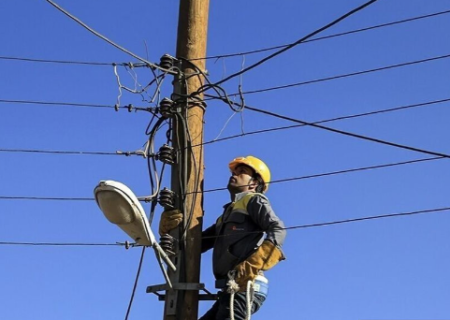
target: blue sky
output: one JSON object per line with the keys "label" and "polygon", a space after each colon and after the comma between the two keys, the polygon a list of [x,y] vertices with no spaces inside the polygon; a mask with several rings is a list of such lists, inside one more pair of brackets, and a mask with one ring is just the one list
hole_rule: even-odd
{"label": "blue sky", "polygon": [[[124,182],[139,196],[151,194],[146,161],[139,157],[26,153],[12,150],[38,150],[98,152],[133,151],[143,147],[150,113],[111,109],[67,106],[62,103],[114,106],[119,92],[112,66],[42,63],[8,59],[21,58],[116,63],[137,61],[99,39],[44,1],[4,0],[0,4],[2,24],[0,58],[0,238],[1,318],[11,320],[36,319],[124,319],[140,256],[140,249],[89,246],[71,247],[9,245],[4,242],[113,243],[129,240],[122,231],[107,221],[94,201],[11,200],[7,197],[93,197],[93,189],[102,178]],[[289,231],[284,248],[288,259],[267,273],[270,283],[270,297],[254,319],[292,318],[317,320],[380,319],[445,319],[450,313],[450,248],[448,242],[449,211],[444,211]],[[271,184],[268,195],[277,214],[290,226],[448,207],[448,158],[398,166]],[[446,32],[450,27],[449,13],[433,17],[300,45],[222,85],[228,94],[236,93],[240,83],[247,92],[449,55],[450,47]],[[245,95],[245,102],[250,106],[307,121],[316,121],[447,99],[450,65],[447,57],[431,61],[354,76]],[[205,190],[224,187],[229,175],[226,164],[236,156],[250,155],[258,156],[270,166],[274,180],[415,160],[432,156],[309,127],[302,127],[240,137],[205,146]],[[363,3],[356,0],[334,1],[229,1],[211,2],[207,56],[237,53],[291,43]],[[175,54],[178,1],[61,0],[57,3],[106,36],[135,53],[157,63],[164,53]],[[449,101],[412,108],[326,123],[329,127],[421,149],[450,154]],[[450,0],[381,0],[319,35],[324,36],[449,10]],[[153,254],[148,250],[129,319],[161,319],[164,304],[145,292],[146,286],[164,282]],[[294,123],[247,110],[234,116],[222,132],[220,138]],[[206,61],[211,81],[217,81],[267,56],[267,52]],[[233,112],[223,103],[210,101],[206,111],[205,142],[216,138]],[[213,223],[230,197],[223,191],[204,194],[204,228]],[[201,281],[213,290],[210,252],[202,257]],[[146,107],[155,106],[141,101],[142,97],[124,92],[120,103]],[[131,75],[122,67],[118,69],[122,83],[133,87]],[[149,70],[136,70],[141,84],[153,79]],[[169,96],[172,90],[169,77],[162,86],[162,97]],[[57,105],[12,103],[17,100],[53,102]],[[200,302],[200,314],[209,308],[210,302]],[[162,210],[158,208],[153,225],[155,231]],[[156,141],[157,147],[165,142],[162,131]],[[171,185],[167,175],[161,185]]]}

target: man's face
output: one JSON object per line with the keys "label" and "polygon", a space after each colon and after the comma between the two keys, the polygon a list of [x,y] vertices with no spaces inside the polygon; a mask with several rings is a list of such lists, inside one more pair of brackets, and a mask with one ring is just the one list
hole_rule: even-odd
{"label": "man's face", "polygon": [[253,184],[252,177],[254,173],[252,169],[245,165],[240,165],[235,168],[233,172],[231,172],[231,176],[228,183],[228,190],[231,192],[238,193],[247,191],[254,188],[249,184]]}

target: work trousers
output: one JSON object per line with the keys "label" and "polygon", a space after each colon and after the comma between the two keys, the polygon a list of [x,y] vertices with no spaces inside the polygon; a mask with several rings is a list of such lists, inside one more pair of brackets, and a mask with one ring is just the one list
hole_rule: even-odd
{"label": "work trousers", "polygon": [[[212,308],[205,313],[199,320],[231,320],[230,309],[230,300],[231,294],[224,292],[219,292],[218,296],[218,300],[213,304]],[[246,299],[247,293],[245,292],[239,292],[234,295],[234,320],[245,320],[247,313],[247,303]],[[254,293],[253,302],[251,310],[251,314],[255,313],[259,310],[266,298],[263,294]]]}

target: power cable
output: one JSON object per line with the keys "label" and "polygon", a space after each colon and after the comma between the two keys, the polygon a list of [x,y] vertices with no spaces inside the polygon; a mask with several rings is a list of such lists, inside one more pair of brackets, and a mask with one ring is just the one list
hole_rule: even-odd
{"label": "power cable", "polygon": [[243,92],[244,93],[236,93],[228,94],[228,97],[239,96],[242,94],[253,94],[277,90],[306,85],[323,82],[345,78],[366,74],[381,71],[403,67],[424,63],[438,60],[450,58],[450,54],[446,54],[448,55],[443,55],[424,59],[390,65],[382,67],[344,74],[322,78],[310,80],[289,84],[272,87],[261,89]]}
{"label": "power cable", "polygon": [[[445,157],[431,157],[418,159],[399,162],[383,164],[378,165],[355,168],[341,170],[321,173],[297,177],[285,178],[284,179],[272,180],[269,184],[274,184],[294,181],[336,175],[376,169],[399,166],[442,159]],[[0,196],[0,200],[37,200],[60,201],[91,201],[96,200],[93,198],[79,198],[57,197],[35,197],[13,196]],[[201,193],[208,193],[227,190],[226,186],[225,187],[217,188],[205,190]],[[146,197],[137,197],[141,201],[146,201]],[[185,194],[187,195],[195,192],[187,193]]]}
{"label": "power cable", "polygon": [[[61,60],[41,59],[17,57],[0,56],[0,60],[5,60],[22,61],[29,62],[44,63],[65,64],[83,65],[98,66],[112,66],[117,65],[124,66],[128,66],[131,64],[129,63],[118,63],[110,62],[112,63],[100,62],[79,61],[67,60]],[[134,68],[139,66],[137,64],[133,64]]]}
{"label": "power cable", "polygon": [[365,8],[379,0],[370,0],[364,4],[352,10],[335,20],[321,28],[320,28],[313,32],[303,37],[295,42],[276,52],[243,69],[221,80],[214,85],[217,86],[229,80],[249,71],[264,63],[265,62],[294,47],[308,39],[340,22],[345,19],[357,12]]}
{"label": "power cable", "polygon": [[413,211],[388,214],[380,215],[349,219],[335,221],[319,223],[310,224],[294,226],[283,228],[287,230],[310,228],[326,226],[340,224],[350,223],[363,221],[379,219],[407,216],[422,214],[433,213],[445,211],[449,211],[450,207],[445,207],[441,208],[429,209]]}
{"label": "power cable", "polygon": [[19,242],[1,241],[0,245],[11,245],[32,246],[125,246],[125,244],[119,243],[67,243],[45,242]]}
{"label": "power cable", "polygon": [[176,74],[177,73],[170,70],[167,70],[141,57],[119,45],[93,29],[87,25],[79,19],[67,11],[51,0],[45,0],[50,4],[70,18],[98,37],[125,53],[146,64],[147,65],[152,68],[159,69],[164,72],[172,74]]}
{"label": "power cable", "polygon": [[400,144],[367,136],[337,129],[317,124],[312,123],[290,117],[285,116],[271,112],[247,106],[246,105],[246,109],[272,116],[282,119],[306,125],[320,129],[344,135],[381,144],[387,145],[398,148],[407,150],[441,157],[450,158],[450,155],[439,152],[436,152],[423,149]]}
{"label": "power cable", "polygon": [[[450,211],[450,207],[440,207],[442,208],[437,208],[395,213],[371,216],[356,218],[340,220],[325,222],[309,224],[290,226],[278,229],[285,230],[304,229],[309,228],[313,228],[333,225],[342,224],[365,221],[372,220],[407,216],[440,212],[446,211]],[[0,245],[18,245],[41,246],[122,246],[126,244],[115,243],[117,244],[107,243],[46,243],[16,242],[0,242]],[[254,231],[252,232],[243,232],[233,233],[233,236],[240,234],[260,233],[260,231]],[[215,236],[203,237],[203,239],[218,238],[228,236],[226,235]]]}
{"label": "power cable", "polygon": [[98,108],[105,108],[118,110],[119,109],[125,109],[129,111],[129,112],[134,111],[140,111],[155,112],[157,108],[147,107],[137,107],[130,104],[126,106],[114,106],[110,105],[92,104],[75,103],[67,102],[50,102],[46,101],[26,100],[16,100],[0,99],[0,103],[24,104],[46,105],[53,106],[64,106],[75,107]]}
{"label": "power cable", "polygon": [[103,152],[91,151],[93,152],[87,151],[68,151],[52,150],[48,150],[26,149],[10,149],[0,148],[0,152],[15,153],[28,153],[49,154],[54,154],[75,155],[105,155],[109,156],[116,155],[114,156],[121,155],[128,155],[127,153],[123,153]]}
{"label": "power cable", "polygon": [[[409,109],[437,104],[446,102],[450,102],[450,98],[445,98],[447,99],[443,99],[419,103],[396,107],[378,110],[362,113],[350,115],[315,121],[312,123],[318,124],[331,122],[362,117],[380,114],[397,111]],[[192,146],[197,147],[201,145],[206,145],[214,143],[243,137],[248,135],[252,135],[284,130],[302,127],[306,126],[303,124],[296,124],[298,125],[285,126],[265,129],[253,131],[248,132],[221,138],[211,140],[200,144]]]}
{"label": "power cable", "polygon": [[89,197],[45,197],[25,196],[0,196],[0,200],[33,200],[54,201],[92,201],[96,199]]}
{"label": "power cable", "polygon": [[[367,136],[333,128],[314,123],[301,120],[264,110],[252,107],[246,105],[245,108],[252,111],[264,114],[278,118],[305,125],[332,132],[356,138],[390,146],[411,151],[437,156],[448,158],[450,158],[450,155],[438,152],[431,151],[423,149],[400,144]],[[238,103],[232,102],[223,98],[214,97],[217,99],[223,100],[226,104],[232,103],[232,104],[240,106]]]}
{"label": "power cable", "polygon": [[0,103],[4,103],[25,104],[47,105],[69,106],[81,107],[98,108],[113,108],[114,110],[114,106],[109,105],[91,104],[76,103],[64,102],[48,102],[44,101],[26,100],[16,100],[0,99]]}
{"label": "power cable", "polygon": [[[321,173],[296,177],[280,179],[270,181],[270,185],[274,184],[295,181],[323,177],[351,173],[360,171],[364,171],[385,168],[405,165],[430,161],[444,159],[444,157],[427,157],[429,158],[424,158],[406,161],[391,163],[363,167],[347,169],[335,171]],[[203,191],[203,193],[208,193],[227,190],[226,187],[210,189]]]}
{"label": "power cable", "polygon": [[[380,24],[358,29],[348,31],[315,38],[303,41],[301,44],[329,39],[348,35],[376,29],[406,23],[428,18],[434,17],[450,13],[450,10],[442,11],[430,14],[418,16],[401,20],[394,21],[386,23]],[[271,47],[235,53],[211,56],[203,58],[192,59],[192,61],[199,60],[217,59],[233,57],[237,56],[241,56],[275,50],[286,47],[290,44],[280,45]]]}
{"label": "power cable", "polygon": [[[446,10],[437,12],[389,22],[385,23],[348,31],[315,38],[303,41],[302,44],[330,39],[363,32],[376,29],[397,25],[444,15],[450,13],[450,10]],[[128,66],[129,63],[100,62],[78,61],[62,60],[40,59],[18,57],[0,56],[0,60],[12,60],[33,62],[42,63],[71,64],[85,65],[102,66],[110,66],[115,65]],[[225,58],[254,54],[284,48],[290,44],[281,45],[235,53],[224,54],[192,59],[189,61],[203,60],[207,60]],[[134,64],[134,68],[138,65]]]}
{"label": "power cable", "polygon": [[[342,224],[372,220],[398,217],[415,215],[422,214],[434,213],[438,212],[449,211],[450,207],[441,207],[443,208],[438,208],[421,210],[380,215],[370,216],[358,218],[339,220],[327,222],[290,226],[282,228],[277,228],[277,230],[289,230],[300,229],[313,228],[333,225]],[[203,237],[202,239],[206,239],[219,238],[230,236],[235,236],[239,234],[246,234],[259,233],[262,231],[250,231],[246,232],[238,232],[228,235],[223,235]]]}
{"label": "power cable", "polygon": [[142,249],[142,251],[139,263],[135,280],[133,287],[132,292],[127,310],[125,317],[125,320],[127,320],[129,316],[133,302],[137,286],[140,275],[141,270],[145,253],[146,248],[145,245]]}
{"label": "power cable", "polygon": [[[365,74],[391,69],[413,65],[449,58],[450,54],[418,60],[402,63],[356,72],[339,75],[316,79],[284,85],[266,88],[239,93],[227,94],[228,97],[238,96],[242,94],[253,94],[288,88],[298,86],[345,78]],[[155,112],[157,108],[146,108],[136,107],[131,105],[127,106],[118,107],[110,105],[73,103],[69,102],[51,102],[27,100],[16,100],[0,99],[0,103],[30,104],[43,105],[70,106],[78,107],[99,108],[127,109],[129,111],[135,110],[138,111],[144,111]],[[206,94],[204,95],[210,99],[217,99],[216,96]],[[230,104],[232,102],[228,99],[226,100],[222,96],[220,99]],[[238,103],[234,105],[240,106]]]}
{"label": "power cable", "polygon": [[[384,109],[362,113],[345,116],[343,116],[312,122],[318,124],[343,120],[391,112],[426,106],[442,103],[450,101],[450,97],[445,99],[443,99],[408,105]],[[123,155],[127,156],[131,155],[131,152],[105,152],[73,151],[51,150],[23,149],[12,149],[0,148],[0,152],[13,153],[28,153],[51,154],[81,155]],[[303,124],[296,124],[298,125],[285,126],[258,130],[216,139],[204,142],[201,144],[193,145],[192,148],[210,144],[218,142],[240,138],[245,136],[265,133],[296,128],[306,126]]]}

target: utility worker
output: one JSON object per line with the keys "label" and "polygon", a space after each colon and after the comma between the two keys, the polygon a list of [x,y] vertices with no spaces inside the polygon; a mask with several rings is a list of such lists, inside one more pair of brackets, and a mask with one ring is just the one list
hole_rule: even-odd
{"label": "utility worker", "polygon": [[[217,300],[212,307],[200,320],[230,320],[230,300],[232,296],[227,290],[227,282],[234,279],[239,287],[238,292],[233,295],[233,314],[235,320],[245,320],[247,315],[247,290],[248,282],[253,285],[254,293],[252,298],[251,313],[257,312],[265,300],[268,292],[268,280],[264,277],[263,272],[271,268],[284,258],[281,248],[286,235],[283,222],[277,217],[271,207],[268,199],[264,194],[268,188],[270,180],[270,171],[266,164],[258,158],[250,156],[233,159],[229,164],[231,175],[227,187],[230,194],[231,202],[225,205],[223,213],[214,224],[202,232],[202,253],[213,248],[213,270],[216,280],[216,288],[222,289]],[[181,222],[182,216],[179,211],[168,212],[163,213],[160,224],[160,233],[166,233]]]}

